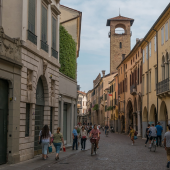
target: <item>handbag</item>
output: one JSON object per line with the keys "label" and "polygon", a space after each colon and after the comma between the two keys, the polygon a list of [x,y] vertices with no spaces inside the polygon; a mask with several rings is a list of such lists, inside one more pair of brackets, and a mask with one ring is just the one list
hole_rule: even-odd
{"label": "handbag", "polygon": [[41,134],[39,144],[43,143],[42,142],[42,136]]}
{"label": "handbag", "polygon": [[137,138],[137,136],[134,136],[134,140],[138,139]]}
{"label": "handbag", "polygon": [[82,139],[86,139],[86,136],[82,136]]}
{"label": "handbag", "polygon": [[52,146],[50,146],[48,148],[50,154],[52,151]]}

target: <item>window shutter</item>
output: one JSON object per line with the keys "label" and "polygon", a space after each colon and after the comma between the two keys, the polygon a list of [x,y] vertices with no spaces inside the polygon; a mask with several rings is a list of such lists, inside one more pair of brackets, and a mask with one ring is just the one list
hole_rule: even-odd
{"label": "window shutter", "polygon": [[52,48],[56,50],[56,28],[57,30],[56,25],[57,23],[55,18],[53,16],[52,19]]}
{"label": "window shutter", "polygon": [[138,77],[137,72],[137,68],[136,70],[136,79],[135,84],[137,84],[137,79]]}
{"label": "window shutter", "polygon": [[140,67],[140,83],[142,83],[142,64]]}
{"label": "window shutter", "polygon": [[35,34],[35,0],[29,0],[29,8],[28,12],[29,10],[28,15],[28,28],[31,32]]}
{"label": "window shutter", "polygon": [[47,10],[42,4],[42,21],[41,34],[42,36],[41,37],[43,42],[46,42],[47,40]]}

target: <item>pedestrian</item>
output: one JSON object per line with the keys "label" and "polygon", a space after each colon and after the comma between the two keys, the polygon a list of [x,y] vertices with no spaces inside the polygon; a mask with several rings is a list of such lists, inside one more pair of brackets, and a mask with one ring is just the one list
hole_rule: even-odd
{"label": "pedestrian", "polygon": [[56,157],[55,158],[56,160],[59,159],[59,154],[62,142],[63,144],[63,148],[65,148],[64,141],[62,133],[60,133],[60,129],[61,130],[59,126],[57,129],[57,131],[53,136],[53,144],[56,150]]}
{"label": "pedestrian", "polygon": [[78,136],[77,130],[77,126],[75,126],[73,131],[72,134],[73,140],[73,144],[72,148],[74,151],[74,147],[76,144],[76,150],[78,150],[77,144]]}
{"label": "pedestrian", "polygon": [[81,143],[81,139],[80,132],[81,128],[78,124],[77,129],[77,136],[78,148]]}
{"label": "pedestrian", "polygon": [[106,136],[106,132],[109,128],[109,127],[106,123],[105,130],[105,134]]}
{"label": "pedestrian", "polygon": [[170,165],[170,125],[168,125],[168,127],[169,131],[168,131],[165,133],[164,142],[165,149],[167,153],[167,167],[168,169]]}
{"label": "pedestrian", "polygon": [[151,143],[152,139],[156,139],[157,137],[157,130],[155,126],[154,127],[154,122],[151,127],[150,127],[148,131],[149,133],[149,145],[150,143],[149,148],[151,148]]}
{"label": "pedestrian", "polygon": [[50,140],[51,136],[51,133],[49,129],[48,125],[45,125],[41,131],[40,130],[39,137],[39,141],[41,141],[42,149],[42,157],[45,161],[47,157],[47,150],[50,142],[50,146],[51,144],[51,138]]}
{"label": "pedestrian", "polygon": [[82,126],[82,128],[80,132],[81,140],[81,150],[85,150],[85,146],[87,138],[87,131],[86,131],[84,126]]}
{"label": "pedestrian", "polygon": [[91,130],[92,130],[92,126],[90,126],[88,132],[89,135]]}
{"label": "pedestrian", "polygon": [[89,138],[92,136],[92,138],[95,138],[96,139],[96,143],[97,149],[99,148],[98,145],[99,134],[99,130],[97,129],[97,125],[95,123],[94,128],[95,129],[92,129],[90,133]]}
{"label": "pedestrian", "polygon": [[131,127],[133,126],[130,126],[130,130],[129,135],[132,141],[132,145],[134,145],[135,141],[134,143],[134,136],[135,130]]}
{"label": "pedestrian", "polygon": [[147,143],[149,139],[149,132],[148,131],[150,127],[150,124],[148,124],[148,127],[146,129],[146,135],[145,148],[147,144]]}
{"label": "pedestrian", "polygon": [[156,124],[157,134],[157,147],[159,143],[160,148],[161,146],[162,139],[162,135],[163,129],[161,125],[160,127],[160,122],[158,122],[157,126]]}

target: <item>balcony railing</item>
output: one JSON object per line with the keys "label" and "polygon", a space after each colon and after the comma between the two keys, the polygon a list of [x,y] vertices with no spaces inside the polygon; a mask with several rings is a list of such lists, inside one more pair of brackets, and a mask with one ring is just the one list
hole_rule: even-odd
{"label": "balcony railing", "polygon": [[135,85],[131,85],[130,90],[130,94],[132,95],[136,95],[137,91],[137,87],[136,89],[137,86]]}
{"label": "balcony railing", "polygon": [[58,59],[58,51],[54,50],[56,49],[51,48],[52,56],[57,59]]}
{"label": "balcony railing", "polygon": [[41,40],[41,49],[42,49],[48,53],[48,49],[49,47],[47,43],[48,42],[45,42]]}
{"label": "balcony railing", "polygon": [[28,33],[28,37],[27,37],[29,41],[30,41],[36,45],[37,45],[37,36],[29,30],[26,32]]}
{"label": "balcony railing", "polygon": [[157,95],[164,93],[169,91],[170,89],[169,84],[170,86],[169,79],[168,77],[167,79],[166,79],[162,81],[157,84],[157,90],[156,88],[157,92]]}

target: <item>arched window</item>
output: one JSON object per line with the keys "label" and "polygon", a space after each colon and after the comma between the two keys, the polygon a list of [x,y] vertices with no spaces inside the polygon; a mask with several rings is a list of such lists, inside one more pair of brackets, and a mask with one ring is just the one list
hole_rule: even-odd
{"label": "arched window", "polygon": [[162,70],[162,80],[166,79],[165,78],[165,57],[163,55],[162,60],[162,66],[161,64]]}
{"label": "arched window", "polygon": [[122,48],[122,42],[120,42],[120,48]]}

